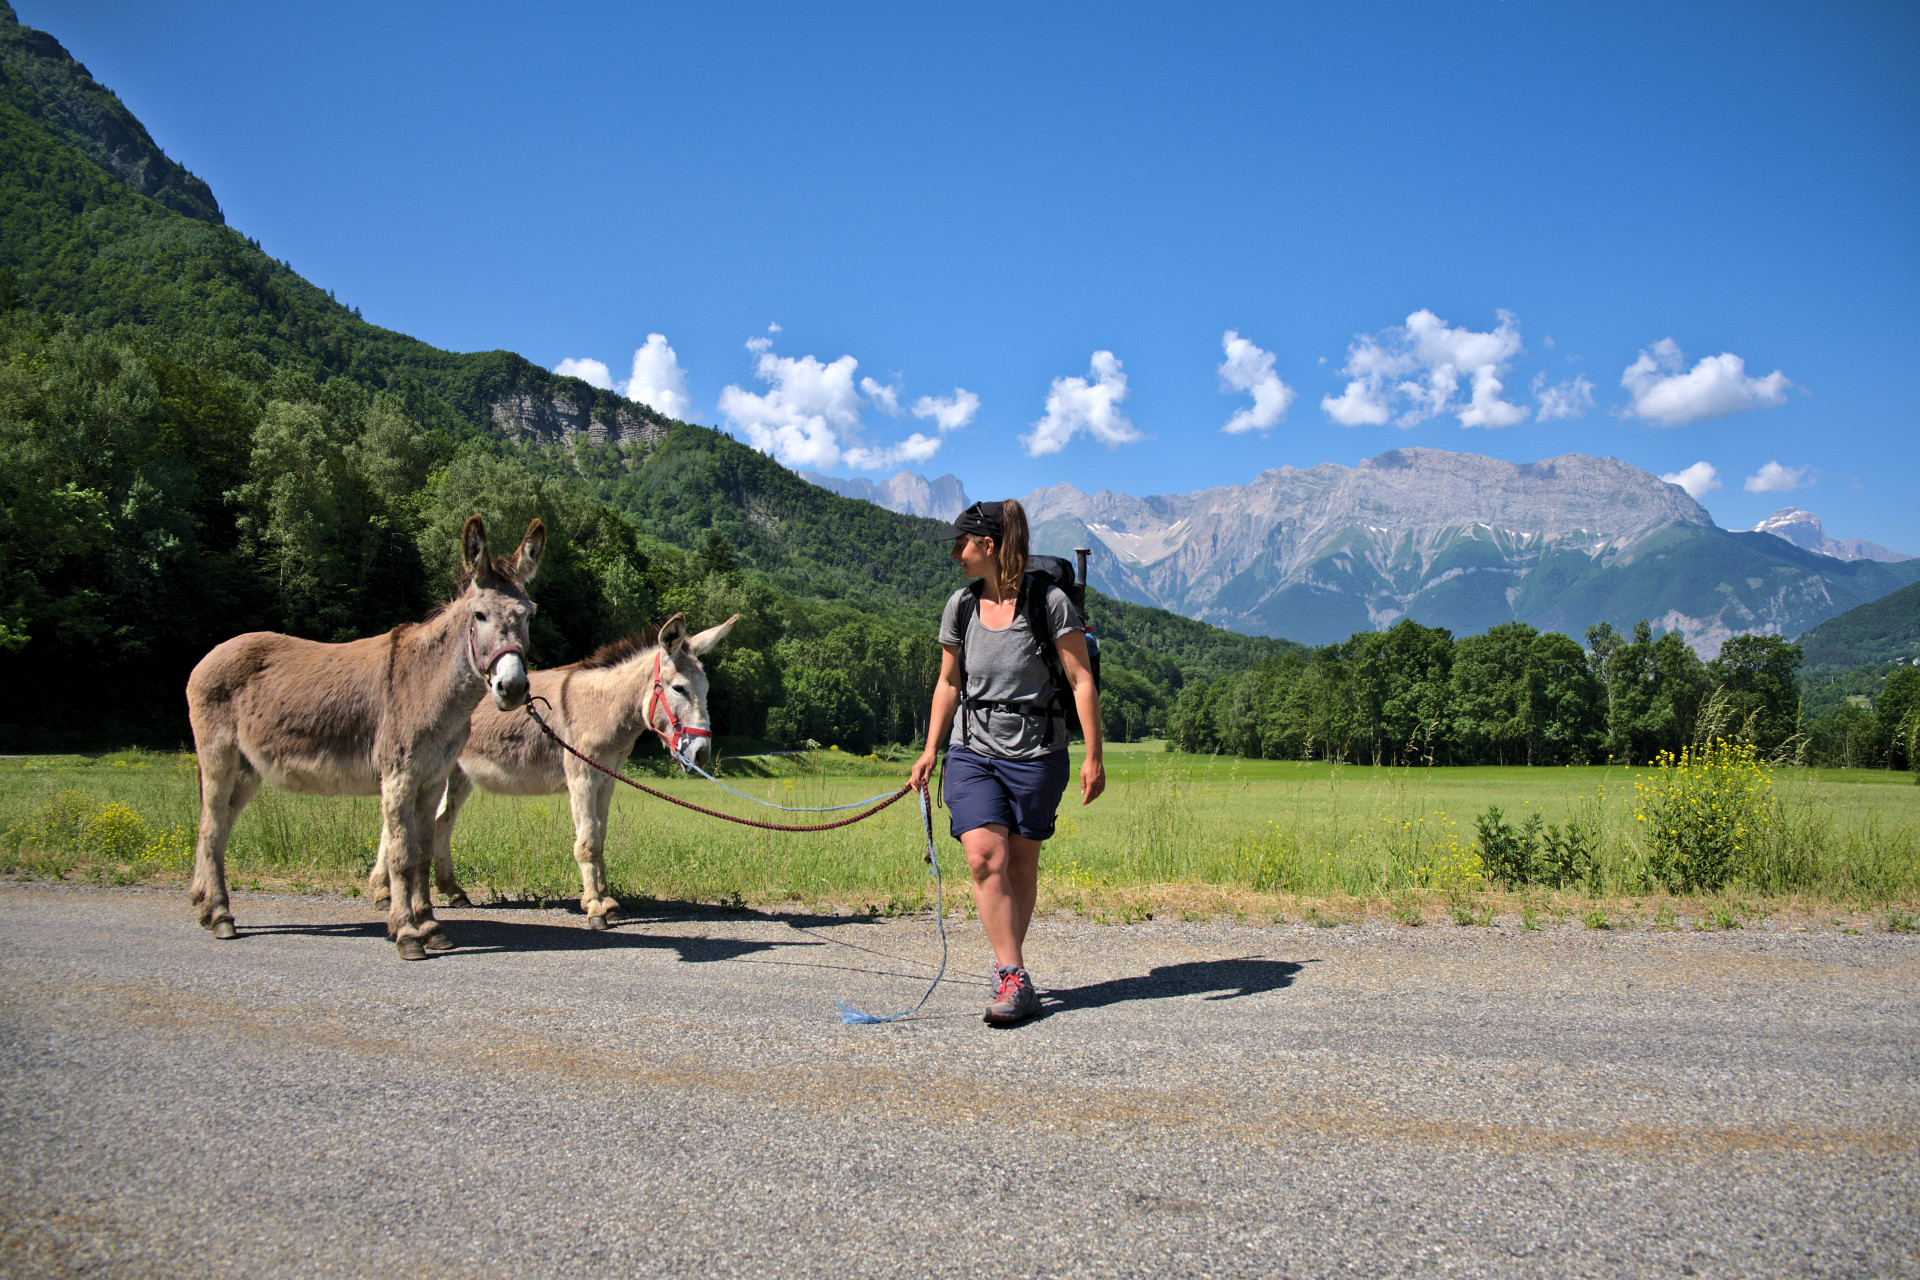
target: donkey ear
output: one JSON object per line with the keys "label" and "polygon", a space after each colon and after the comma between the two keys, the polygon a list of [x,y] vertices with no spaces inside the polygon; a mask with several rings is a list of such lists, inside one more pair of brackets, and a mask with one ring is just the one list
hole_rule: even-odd
{"label": "donkey ear", "polygon": [[464,524],[460,539],[461,568],[469,579],[480,579],[491,573],[491,560],[485,527],[482,518],[477,514],[470,517]]}
{"label": "donkey ear", "polygon": [[676,612],[661,627],[657,635],[657,642],[668,657],[675,657],[687,641],[687,628],[684,615]]}
{"label": "donkey ear", "polygon": [[740,619],[737,614],[720,624],[691,636],[687,642],[687,649],[696,657],[704,654],[720,642]]}
{"label": "donkey ear", "polygon": [[546,535],[543,523],[537,516],[529,524],[515,556],[513,572],[516,581],[523,587],[527,585],[538,571],[546,543]]}

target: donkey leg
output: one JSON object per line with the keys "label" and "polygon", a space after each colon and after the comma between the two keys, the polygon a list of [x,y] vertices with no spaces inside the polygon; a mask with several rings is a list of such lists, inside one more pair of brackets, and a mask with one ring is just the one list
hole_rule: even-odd
{"label": "donkey leg", "polygon": [[410,779],[400,775],[390,775],[382,779],[383,845],[386,849],[389,878],[388,934],[395,942],[402,960],[426,959],[425,930],[421,915],[432,921],[425,893],[427,868],[422,865],[430,856],[430,829],[424,828],[421,789]]}
{"label": "donkey leg", "polygon": [[608,895],[603,858],[606,820],[612,785],[601,786],[599,777],[583,769],[569,780],[570,799],[576,837],[573,850],[583,886],[581,902],[591,928],[602,929],[619,920],[618,903]]}
{"label": "donkey leg", "polygon": [[384,911],[388,909],[391,900],[389,854],[389,844],[384,820],[375,863],[369,875],[367,891],[369,899],[374,909]]}
{"label": "donkey leg", "polygon": [[434,914],[432,896],[434,815],[444,789],[444,782],[423,790],[417,798],[416,827],[423,841],[414,861],[414,874],[410,882],[416,920],[420,927],[422,945],[428,951],[450,950],[454,945]]}
{"label": "donkey leg", "polygon": [[224,744],[200,753],[201,791],[201,813],[190,896],[202,925],[223,940],[237,937],[223,868],[226,850],[234,821],[263,781],[233,744]]}
{"label": "donkey leg", "polygon": [[451,853],[451,833],[461,808],[471,794],[473,787],[472,779],[456,764],[450,774],[433,820],[433,869],[437,886],[446,905],[452,908],[466,908],[472,905],[468,896],[455,877]]}

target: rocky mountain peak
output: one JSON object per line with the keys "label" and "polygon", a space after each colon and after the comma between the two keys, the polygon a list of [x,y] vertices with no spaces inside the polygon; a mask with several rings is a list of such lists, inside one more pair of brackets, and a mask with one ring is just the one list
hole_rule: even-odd
{"label": "rocky mountain peak", "polygon": [[1758,523],[1752,531],[1772,534],[1806,550],[1835,557],[1843,561],[1870,560],[1885,563],[1897,563],[1915,558],[1859,538],[1836,539],[1827,534],[1820,520],[1814,513],[1789,506],[1778,510]]}
{"label": "rocky mountain peak", "polygon": [[20,24],[10,4],[0,0],[0,94],[34,117],[92,161],[137,192],[181,214],[222,226],[225,218],[207,184],[164,153],[145,128],[112,91],[101,84],[50,34]]}
{"label": "rocky mountain peak", "polygon": [[932,479],[904,470],[881,484],[862,477],[842,479],[811,471],[800,471],[798,475],[811,483],[848,498],[870,502],[901,514],[950,520],[972,503],[959,479],[949,473]]}
{"label": "rocky mountain peak", "polygon": [[1058,484],[1026,495],[1036,550],[1060,555],[1077,544],[1096,548],[1090,579],[1105,592],[1239,630],[1321,644],[1407,617],[1467,634],[1516,619],[1577,634],[1597,620],[1628,625],[1643,616],[1712,653],[1727,636],[1750,630],[1795,631],[1829,614],[1852,586],[1818,579],[1803,566],[1775,565],[1767,552],[1736,543],[1685,490],[1614,458],[1572,454],[1526,463],[1410,446],[1347,466],[1268,469],[1248,484],[1143,497]]}

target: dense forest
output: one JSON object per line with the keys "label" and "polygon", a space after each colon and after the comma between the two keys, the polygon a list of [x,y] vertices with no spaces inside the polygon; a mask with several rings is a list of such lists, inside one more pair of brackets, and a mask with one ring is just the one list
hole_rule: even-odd
{"label": "dense forest", "polygon": [[1802,658],[1798,646],[1771,635],[1733,637],[1713,661],[1703,661],[1672,631],[1656,637],[1645,620],[1626,635],[1603,623],[1588,630],[1587,645],[1516,622],[1456,640],[1448,631],[1403,621],[1387,631],[1358,633],[1344,642],[1269,659],[1246,671],[1186,682],[1166,724],[1170,742],[1183,749],[1273,758],[1323,758],[1375,763],[1563,765],[1616,760],[1633,764],[1718,736],[1748,739],[1770,758],[1855,767],[1913,768],[1920,725],[1920,666],[1893,666],[1875,695],[1830,701],[1828,713],[1811,723],[1803,710],[1797,674]]}
{"label": "dense forest", "polygon": [[[330,641],[370,634],[429,613],[451,588],[455,530],[476,510],[504,543],[537,513],[551,531],[533,637],[539,661],[557,665],[680,610],[698,627],[741,614],[743,619],[711,665],[715,727],[735,745],[827,743],[861,750],[920,737],[938,660],[933,623],[959,577],[925,522],[829,494],[719,432],[678,422],[503,352],[456,355],[373,325],[225,224],[205,185],[165,157],[126,110],[48,38],[20,27],[0,4],[0,646],[36,677],[0,710],[0,746],[10,750],[185,740],[185,673],[213,643],[247,629],[273,629]],[[1091,594],[1088,613],[1104,647],[1104,729],[1117,741],[1165,735],[1180,749],[1270,756],[1543,764],[1646,756],[1690,739],[1705,713],[1766,745],[1848,763],[1906,765],[1918,671],[1906,667],[1804,729],[1793,678],[1799,651],[1772,638],[1736,639],[1714,663],[1702,663],[1674,636],[1590,631],[1587,646],[1517,624],[1465,639],[1409,623],[1318,649],[1238,634]],[[551,429],[561,409],[595,429]]]}

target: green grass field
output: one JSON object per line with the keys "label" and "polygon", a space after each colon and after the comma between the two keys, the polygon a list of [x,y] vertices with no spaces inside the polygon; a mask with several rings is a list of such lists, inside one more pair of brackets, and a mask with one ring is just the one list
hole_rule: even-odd
{"label": "green grass field", "polygon": [[[1920,792],[1909,773],[1785,770],[1770,773],[1775,864],[1755,864],[1710,898],[1652,891],[1647,880],[1644,824],[1635,821],[1635,783],[1647,770],[1486,768],[1391,769],[1183,756],[1149,743],[1110,748],[1108,796],[1085,808],[1071,789],[1043,858],[1042,907],[1107,919],[1223,914],[1328,920],[1359,912],[1390,913],[1407,921],[1484,920],[1496,913],[1604,924],[1720,919],[1725,924],[1756,912],[1880,911],[1898,928],[1920,895]],[[621,897],[889,912],[930,908],[933,886],[920,859],[919,809],[911,798],[852,828],[821,834],[774,834],[721,823],[622,788],[615,802],[606,861]],[[125,752],[93,757],[31,757],[0,760],[0,873],[182,884],[190,868],[198,791],[192,757]],[[232,886],[358,892],[374,856],[379,824],[375,799],[296,797],[264,788],[238,822],[228,858]],[[506,798],[480,793],[468,804],[454,841],[457,873],[475,900],[578,898],[566,797]],[[1538,811],[1549,824],[1583,819],[1592,833],[1591,872],[1577,886],[1497,888],[1486,881],[1473,819],[1492,804],[1516,821]],[[783,804],[824,805],[891,790],[905,774],[907,760],[823,753],[729,761],[728,777],[743,790]],[[651,786],[727,812],[785,820],[718,792],[703,780],[642,775]],[[964,863],[939,810],[934,822],[952,905],[966,906]]]}

